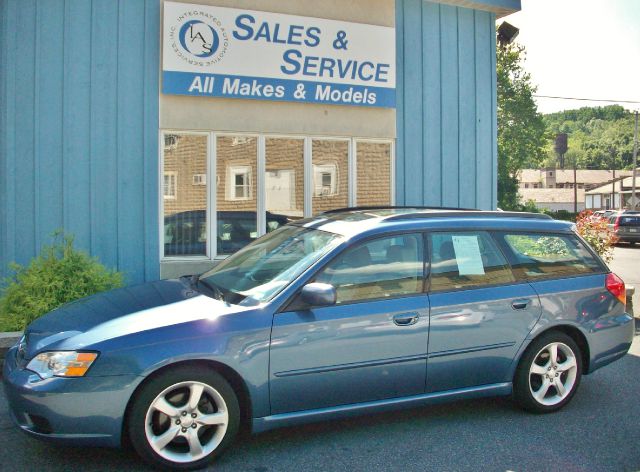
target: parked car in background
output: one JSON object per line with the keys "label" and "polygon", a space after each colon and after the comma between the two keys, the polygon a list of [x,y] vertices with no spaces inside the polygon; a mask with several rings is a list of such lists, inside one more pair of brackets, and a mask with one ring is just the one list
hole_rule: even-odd
{"label": "parked car in background", "polygon": [[633,318],[625,312],[625,285],[572,229],[572,225],[541,214],[397,208],[336,210],[283,226],[250,243],[203,275],[155,282],[107,292],[63,306],[30,324],[19,343],[6,354],[3,379],[12,417],[22,430],[35,437],[77,445],[119,446],[127,437],[140,456],[155,466],[182,470],[203,467],[231,445],[242,423],[257,433],[277,427],[459,399],[510,394],[521,407],[536,413],[556,412],[575,396],[582,377],[626,355],[634,335]]}
{"label": "parked car in background", "polygon": [[600,210],[593,212],[593,217],[597,217],[607,219],[613,214],[617,212],[617,210]]}
{"label": "parked car in background", "polygon": [[[205,210],[192,210],[165,216],[164,221],[164,256],[206,255],[207,226]],[[217,215],[217,233],[216,238],[217,254],[232,254],[257,238],[257,226],[256,213],[249,211],[219,211]],[[267,232],[272,231],[288,223],[289,219],[284,215],[274,214],[266,211]]]}
{"label": "parked car in background", "polygon": [[619,242],[629,243],[631,245],[635,245],[635,243],[640,241],[640,211],[631,211],[627,210],[614,213],[609,218],[608,227],[614,232],[617,237]]}

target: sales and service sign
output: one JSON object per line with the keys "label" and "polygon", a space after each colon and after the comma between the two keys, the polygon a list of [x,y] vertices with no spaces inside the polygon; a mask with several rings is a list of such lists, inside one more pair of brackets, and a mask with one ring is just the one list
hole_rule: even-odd
{"label": "sales and service sign", "polygon": [[164,2],[163,59],[163,94],[174,94],[366,106],[395,107],[395,32],[394,28],[264,12],[169,2]]}

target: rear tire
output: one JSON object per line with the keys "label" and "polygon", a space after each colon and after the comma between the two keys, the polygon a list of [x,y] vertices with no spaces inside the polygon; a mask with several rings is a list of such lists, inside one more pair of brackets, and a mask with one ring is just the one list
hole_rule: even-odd
{"label": "rear tire", "polygon": [[550,331],[535,339],[526,350],[518,365],[513,381],[514,398],[518,405],[527,410],[536,413],[549,413],[559,410],[571,401],[580,383],[582,372],[582,356],[579,348],[573,339],[562,332]]}
{"label": "rear tire", "polygon": [[167,371],[149,380],[143,385],[133,401],[128,418],[128,432],[133,447],[142,458],[153,466],[173,470],[192,470],[204,467],[221,454],[232,442],[238,431],[240,423],[240,411],[238,399],[231,385],[217,372],[198,366],[181,366]]}

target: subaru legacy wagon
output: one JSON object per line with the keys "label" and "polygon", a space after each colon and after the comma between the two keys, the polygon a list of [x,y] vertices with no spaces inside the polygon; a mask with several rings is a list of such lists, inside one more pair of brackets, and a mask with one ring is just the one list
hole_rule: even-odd
{"label": "subaru legacy wagon", "polygon": [[464,398],[509,395],[522,407],[536,413],[554,412],[567,404],[576,393],[582,377],[626,355],[633,337],[632,317],[625,312],[625,285],[567,224],[538,214],[408,208],[368,208],[333,211],[285,225],[256,240],[205,274],[133,286],[100,294],[65,305],[32,323],[6,357],[3,380],[14,421],[22,430],[36,437],[77,445],[117,446],[128,440],[143,459],[157,466],[182,470],[204,467],[230,445],[242,425],[256,432],[303,423]]}

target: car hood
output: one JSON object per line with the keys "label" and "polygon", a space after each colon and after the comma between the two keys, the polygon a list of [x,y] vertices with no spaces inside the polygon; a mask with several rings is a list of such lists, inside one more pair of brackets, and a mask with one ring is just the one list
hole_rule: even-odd
{"label": "car hood", "polygon": [[246,308],[228,304],[203,295],[179,280],[163,280],[109,291],[84,298],[62,306],[35,320],[25,331],[26,341],[25,357],[29,359],[42,350],[65,349],[80,349],[104,340],[134,333],[246,310]]}

